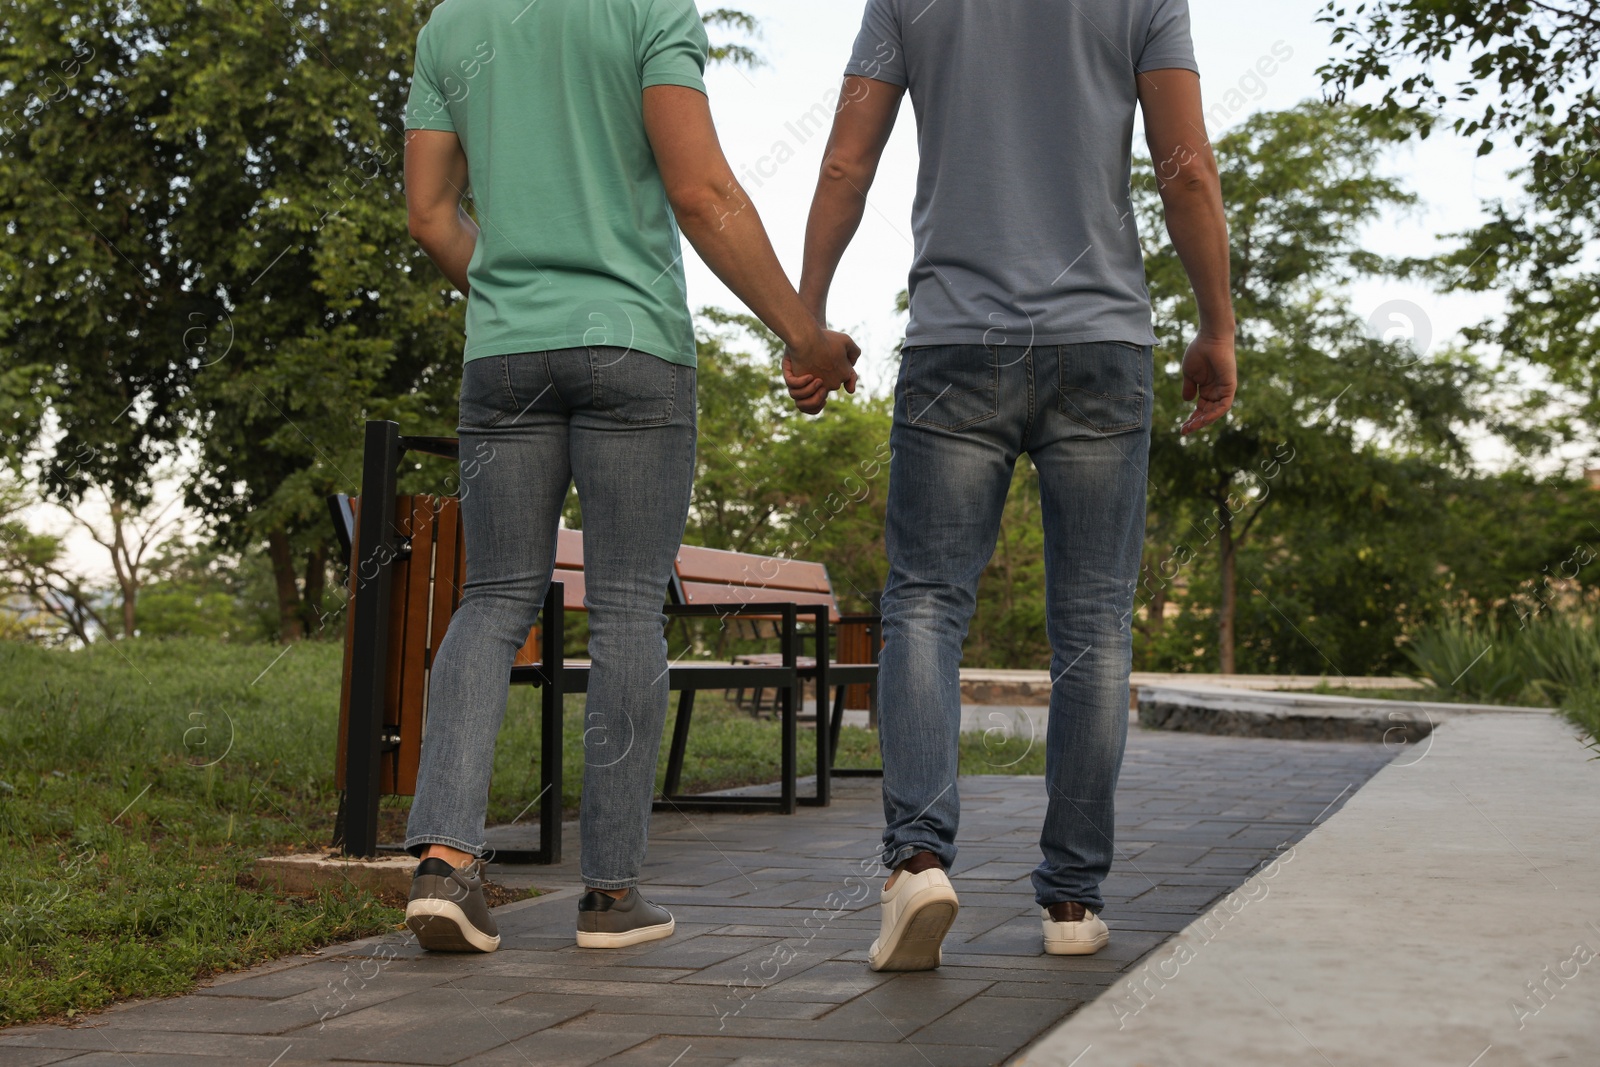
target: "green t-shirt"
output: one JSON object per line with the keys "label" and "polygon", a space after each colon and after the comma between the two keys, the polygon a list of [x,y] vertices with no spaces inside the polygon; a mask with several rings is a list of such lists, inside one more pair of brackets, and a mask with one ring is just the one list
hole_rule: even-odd
{"label": "green t-shirt", "polygon": [[419,35],[406,128],[454,131],[466,152],[480,235],[469,267],[466,360],[506,354],[580,347],[624,346],[686,366],[695,366],[695,345],[677,228],[643,123],[642,90],[649,86],[676,85],[703,91],[708,40],[693,0],[443,0]]}

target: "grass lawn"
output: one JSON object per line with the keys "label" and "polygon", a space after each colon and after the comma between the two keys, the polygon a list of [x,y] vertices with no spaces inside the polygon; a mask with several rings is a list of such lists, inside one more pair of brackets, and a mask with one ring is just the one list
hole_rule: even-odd
{"label": "grass lawn", "polygon": [[[342,652],[337,644],[232,645],[202,640],[134,641],[68,652],[0,641],[0,825],[7,841],[0,863],[0,1024],[74,1015],[125,997],[182,993],[207,975],[397,927],[401,912],[366,893],[284,898],[255,890],[239,878],[259,855],[322,848],[330,839],[336,804],[332,775]],[[738,712],[716,694],[700,694],[683,785],[690,792],[775,780],[777,776],[777,725]],[[526,807],[537,794],[537,690],[515,689],[499,745],[490,804],[491,823],[533,817]],[[976,733],[963,738],[962,768],[971,773],[1042,774],[1043,746]],[[581,788],[582,698],[571,698],[567,709],[565,806],[574,813]],[[841,766],[877,765],[876,735],[851,727],[840,740]],[[383,840],[400,839],[408,800],[385,801]],[[815,770],[810,736],[803,731],[799,748],[801,774]]]}

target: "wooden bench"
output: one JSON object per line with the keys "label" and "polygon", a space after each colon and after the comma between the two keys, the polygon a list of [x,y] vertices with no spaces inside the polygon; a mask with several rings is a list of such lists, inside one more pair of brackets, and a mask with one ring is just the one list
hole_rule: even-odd
{"label": "wooden bench", "polygon": [[[791,814],[797,804],[827,805],[845,686],[875,685],[879,623],[875,616],[841,616],[822,565],[684,546],[663,596],[663,611],[673,618],[758,619],[775,624],[781,651],[759,663],[674,662],[669,668],[669,689],[681,693],[660,809],[674,810],[775,811]],[[426,714],[428,669],[460,600],[466,571],[457,499],[397,493],[398,469],[406,452],[459,458],[456,439],[403,437],[393,422],[368,422],[361,497],[330,497],[330,509],[351,569],[336,778],[342,796],[335,840],[347,855],[366,856],[378,852],[377,815],[381,795],[414,795]],[[556,568],[538,623],[515,659],[509,681],[542,688],[538,849],[496,852],[499,862],[555,863],[561,860],[563,696],[587,691],[590,663],[564,657],[565,613],[585,610],[582,533],[564,530],[558,538]],[[781,729],[778,796],[684,796],[679,791],[696,691],[765,687],[778,691]],[[836,687],[835,713],[816,717],[817,789],[811,797],[796,796],[797,719],[805,683],[815,683],[819,697]],[[832,626],[848,628],[853,645],[870,649],[869,663],[841,664],[832,654]],[[811,657],[802,656],[807,636],[813,644]]]}

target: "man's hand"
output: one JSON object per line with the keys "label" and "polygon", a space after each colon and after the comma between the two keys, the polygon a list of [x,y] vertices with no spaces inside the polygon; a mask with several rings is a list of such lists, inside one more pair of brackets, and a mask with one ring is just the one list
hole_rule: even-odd
{"label": "man's hand", "polygon": [[818,332],[822,342],[812,354],[796,349],[787,351],[782,359],[783,376],[790,395],[799,410],[806,414],[815,415],[822,411],[832,390],[826,383],[839,373],[840,387],[853,394],[859,381],[853,367],[860,355],[860,349],[850,337],[838,332],[822,330]]}
{"label": "man's hand", "polygon": [[817,379],[830,391],[842,387],[853,394],[857,380],[854,365],[860,354],[860,349],[849,335],[819,328],[813,337],[803,340],[799,345],[788,348],[785,353],[785,360],[797,376]]}
{"label": "man's hand", "polygon": [[818,415],[825,407],[830,393],[816,377],[795,375],[790,357],[785,355],[782,361],[783,376],[790,395],[799,411],[808,415]]}
{"label": "man's hand", "polygon": [[1234,340],[1232,336],[1208,336],[1202,332],[1189,346],[1182,365],[1184,401],[1196,401],[1195,410],[1182,426],[1182,433],[1187,435],[1204,428],[1224,416],[1233,405],[1237,387],[1237,376]]}

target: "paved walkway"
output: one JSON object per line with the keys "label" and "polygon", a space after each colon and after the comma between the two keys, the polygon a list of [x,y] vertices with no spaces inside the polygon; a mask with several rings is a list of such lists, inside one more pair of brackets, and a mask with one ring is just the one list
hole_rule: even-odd
{"label": "paved walkway", "polygon": [[1105,887],[1113,943],[1095,958],[1044,957],[1029,883],[1044,798],[1039,779],[995,776],[964,778],[962,850],[953,878],[963,904],[939,972],[881,976],[865,968],[865,950],[876,933],[875,880],[867,881],[883,819],[876,780],[842,780],[835,805],[790,816],[656,816],[647,876],[653,897],[672,908],[680,925],[670,940],[611,953],[579,952],[572,941],[578,880],[575,865],[500,873],[556,890],[499,912],[504,947],[488,957],[424,957],[400,935],[330,949],[230,978],[189,997],[122,1007],[74,1027],[29,1026],[0,1033],[0,1067],[70,1062],[74,1067],[357,1064],[588,1065],[974,1065],[999,1063],[1125,976],[1144,956],[1339,808],[1393,753],[1379,745],[1240,739],[1134,731],[1119,795],[1119,861]]}
{"label": "paved walkway", "polygon": [[1302,1064],[1357,1064],[1379,1067],[1513,1067],[1537,1064],[1589,1067],[1600,1062],[1600,763],[1555,716],[1512,714],[1456,717],[1386,767],[1316,833],[1256,877],[1022,1057],[1023,1064],[1089,1067]]}

